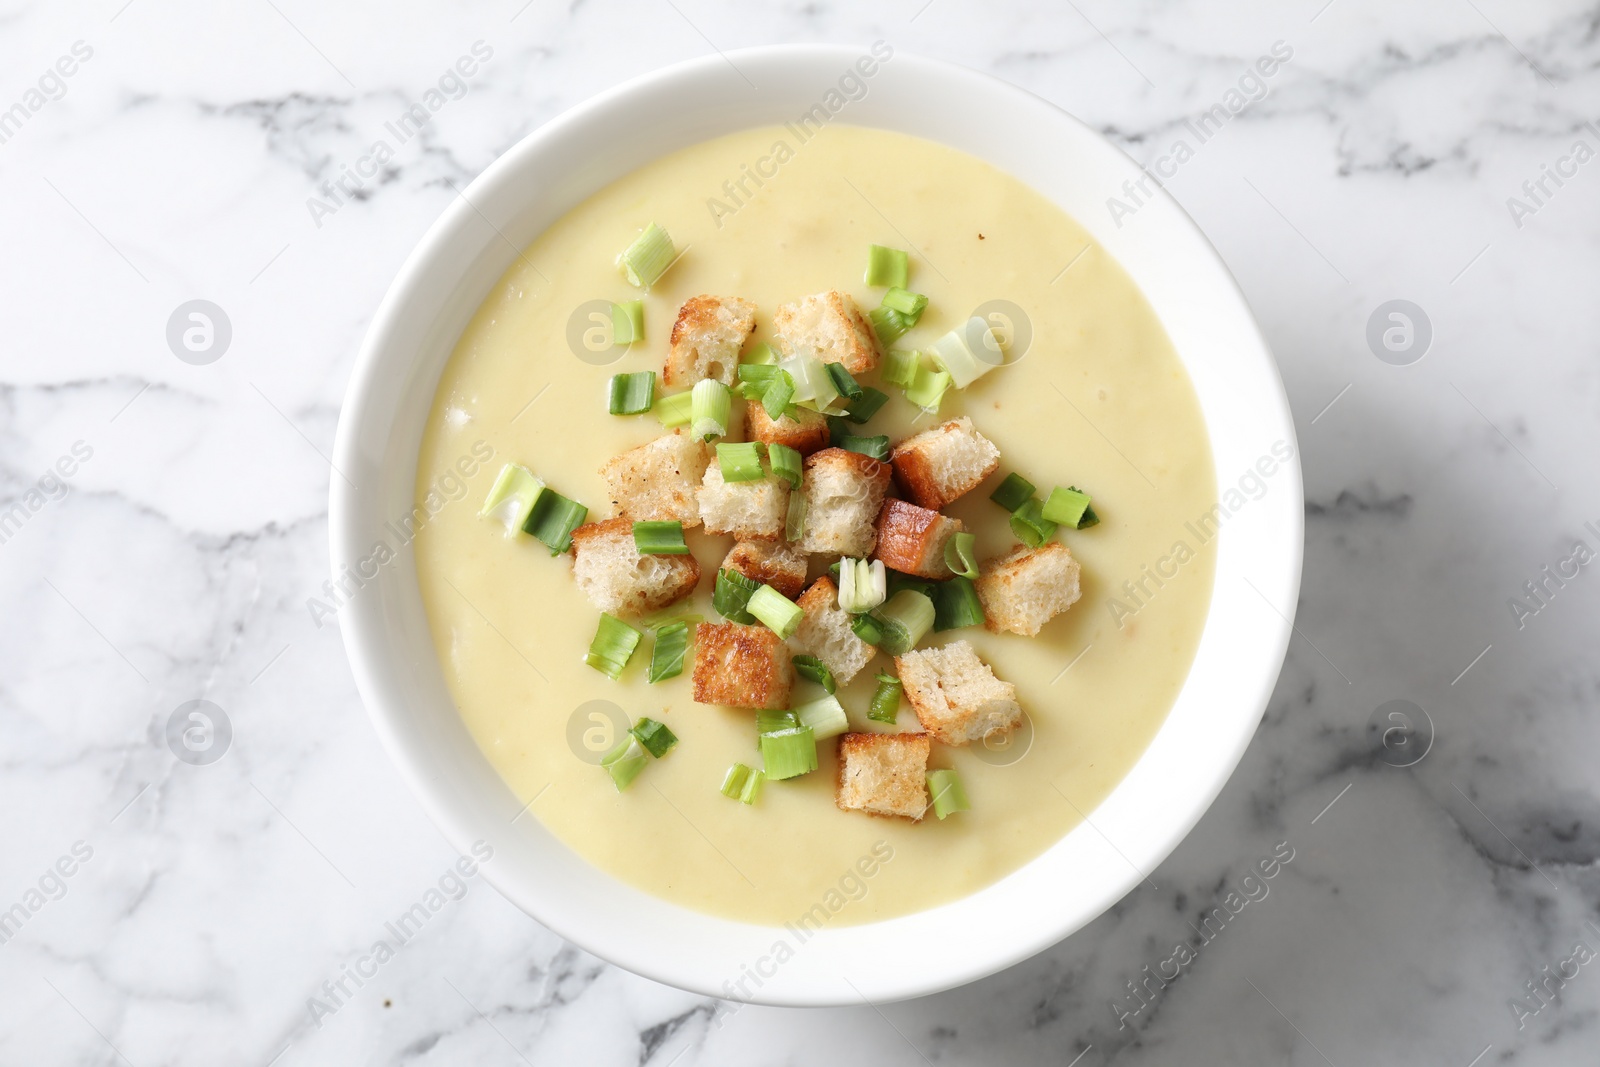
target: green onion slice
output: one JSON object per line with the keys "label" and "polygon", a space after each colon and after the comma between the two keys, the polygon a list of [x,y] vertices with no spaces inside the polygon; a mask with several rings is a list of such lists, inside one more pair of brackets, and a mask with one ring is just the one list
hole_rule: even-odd
{"label": "green onion slice", "polygon": [[685,392],[661,397],[655,407],[656,413],[664,427],[671,428],[686,425],[691,421],[693,396],[692,392]]}
{"label": "green onion slice", "polygon": [[827,372],[836,390],[840,395],[849,400],[859,399],[863,394],[863,389],[841,362],[832,362],[824,365]]}
{"label": "green onion slice", "polygon": [[676,621],[656,627],[653,632],[654,638],[647,677],[648,682],[652,684],[681,674],[684,668],[689,638],[689,629],[687,621]]}
{"label": "green onion slice", "polygon": [[746,362],[739,365],[737,369],[737,375],[740,381],[750,383],[764,385],[782,373],[781,368],[771,363],[750,363]]}
{"label": "green onion slice", "polygon": [[763,409],[770,419],[776,421],[782,417],[794,398],[796,390],[795,379],[786,371],[779,368],[776,375],[766,382],[761,392],[760,399]]}
{"label": "green onion slice", "polygon": [[[928,352],[942,369],[950,374],[957,388],[965,388],[978,378],[1002,364],[1003,360],[1000,347],[989,324],[981,318],[974,317],[961,327],[951,331],[933,343]],[[980,350],[975,353],[974,342]]]}
{"label": "green onion slice", "polygon": [[963,531],[954,534],[946,544],[944,555],[945,564],[955,575],[968,579],[976,579],[979,575],[979,570],[975,560],[975,537],[972,533]]}
{"label": "green onion slice", "polygon": [[873,244],[869,248],[869,258],[864,277],[864,283],[870,286],[879,286],[902,287],[907,283],[909,270],[909,257],[906,251]]}
{"label": "green onion slice", "polygon": [[726,434],[731,412],[731,390],[719,380],[708,378],[696,383],[691,394],[691,433],[706,440]]}
{"label": "green onion slice", "polygon": [[586,664],[600,671],[614,681],[618,678],[637,647],[642,636],[640,632],[610,614],[602,613],[596,634],[584,659]]}
{"label": "green onion slice", "polygon": [[1076,529],[1098,522],[1098,517],[1094,516],[1094,522],[1085,522],[1092,514],[1089,495],[1074,487],[1054,487],[1042,507],[1043,519]]}
{"label": "green onion slice", "polygon": [[804,615],[804,611],[795,603],[768,585],[763,584],[751,596],[746,606],[746,610],[780,637],[785,639],[793,635]]}
{"label": "green onion slice", "polygon": [[912,382],[907,388],[905,394],[909,401],[929,413],[937,413],[944,394],[952,382],[952,376],[947,372],[942,370],[936,371],[926,367],[918,366],[914,373]]}
{"label": "green onion slice", "polygon": [[630,732],[619,745],[601,759],[601,766],[610,773],[617,791],[621,792],[627,789],[649,761],[650,757],[638,739]]}
{"label": "green onion slice", "polygon": [[934,631],[940,631],[961,628],[983,624],[985,617],[980,600],[970,579],[958,575],[938,584],[934,595],[935,615]]}
{"label": "green onion slice", "polygon": [[741,442],[735,443],[719,442],[716,446],[717,461],[724,481],[729,483],[759,480],[763,478],[762,455],[763,448],[761,442]]}
{"label": "green onion slice", "polygon": [[869,611],[884,603],[887,598],[887,574],[885,566],[881,560],[873,560],[842,558],[840,562],[838,593],[838,603],[841,610],[858,615]]}
{"label": "green onion slice", "polygon": [[928,596],[911,589],[902,589],[876,614],[883,631],[883,639],[880,646],[886,653],[897,656],[909,651],[926,635],[933,625],[936,615],[935,605]]}
{"label": "green onion slice", "polygon": [[935,770],[927,773],[927,784],[932,800],[932,806],[935,814],[941,821],[953,813],[970,810],[970,804],[958,775],[955,770]]}
{"label": "green onion slice", "polygon": [[874,676],[878,684],[871,701],[867,716],[869,720],[891,724],[897,723],[900,700],[904,684],[894,676],[881,671]]}
{"label": "green onion slice", "polygon": [[990,499],[1008,512],[1014,512],[1035,494],[1035,486],[1020,475],[1014,472],[1009,474],[990,495]]}
{"label": "green onion slice", "polygon": [[501,521],[505,527],[507,537],[512,536],[523,527],[545,487],[545,483],[522,465],[508,463],[502,467],[478,516]]}
{"label": "green onion slice", "polygon": [[868,312],[868,318],[872,325],[880,343],[886,347],[904,335],[914,324],[914,320],[890,307],[881,306]]}
{"label": "green onion slice", "polygon": [[887,460],[891,452],[890,439],[887,435],[867,436],[841,435],[835,443],[839,448],[868,456],[873,459],[881,461]]}
{"label": "green onion slice", "polygon": [[676,258],[676,252],[669,234],[656,223],[652,221],[619,256],[617,261],[624,276],[630,284],[647,290],[661,277]]}
{"label": "green onion slice", "polygon": [[889,398],[887,394],[874,387],[863,388],[861,397],[851,401],[845,408],[844,418],[853,423],[860,424],[868,422],[883,406]]}
{"label": "green onion slice", "polygon": [[884,383],[904,388],[912,384],[914,374],[920,363],[920,354],[915,350],[889,349],[881,368],[881,375]]}
{"label": "green onion slice", "polygon": [[632,526],[636,550],[640,555],[687,555],[690,551],[685,539],[682,523],[676,520],[663,521],[635,521]]}
{"label": "green onion slice", "polygon": [[924,579],[898,571],[890,570],[887,573],[887,593],[890,600],[902,590],[909,589],[920,593],[932,600],[938,582]]}
{"label": "green onion slice", "polygon": [[792,490],[800,489],[803,477],[803,457],[795,448],[780,444],[768,444],[766,450],[773,474],[788,484]]}
{"label": "green onion slice", "polygon": [[613,304],[611,313],[613,345],[628,345],[644,339],[643,300],[634,300]]}
{"label": "green onion slice", "polygon": [[816,770],[818,765],[815,736],[811,728],[803,726],[798,728],[760,735],[759,746],[764,765],[764,774],[769,779],[782,780],[799,776]]}
{"label": "green onion slice", "polygon": [[751,773],[751,768],[736,761],[726,772],[720,790],[723,795],[731,799],[738,799]]}
{"label": "green onion slice", "polygon": [[820,741],[843,734],[849,730],[849,722],[846,712],[836,697],[830,691],[829,695],[796,706],[793,710],[802,728],[810,728],[815,740]]}
{"label": "green onion slice", "polygon": [[889,308],[908,318],[913,326],[919,320],[928,303],[928,296],[912,292],[902,287],[896,286],[887,291],[881,301],[882,306]]}
{"label": "green onion slice", "polygon": [[747,776],[738,798],[746,805],[753,805],[759,797],[766,780],[766,774],[752,769]]}
{"label": "green onion slice", "polygon": [[762,587],[761,583],[747,577],[735,570],[721,568],[718,572],[714,588],[713,606],[716,611],[731,622],[743,624],[753,623],[755,619],[746,608],[753,594]]}
{"label": "green onion slice", "polygon": [[653,758],[660,758],[679,741],[674,733],[662,722],[643,716],[632,728],[630,732]]}
{"label": "green onion slice", "polygon": [[790,542],[797,542],[803,537],[806,523],[808,505],[806,496],[799,492],[792,492],[787,505],[785,525],[785,539]]}
{"label": "green onion slice", "polygon": [[1044,518],[1042,514],[1042,506],[1037,498],[1031,498],[1012,513],[1010,524],[1012,531],[1020,541],[1032,548],[1038,548],[1053,536],[1057,528],[1057,524]]}
{"label": "green onion slice", "polygon": [[799,720],[793,712],[788,710],[762,710],[757,712],[756,723],[758,736],[769,733],[782,732],[799,728]]}
{"label": "green onion slice", "polygon": [[873,646],[880,646],[884,639],[884,631],[882,625],[876,618],[868,614],[863,614],[854,617],[851,621],[852,632],[862,641]]}
{"label": "green onion slice", "polygon": [[821,685],[828,694],[834,694],[837,689],[837,684],[831,671],[820,659],[810,656],[797,655],[793,657],[793,666],[799,675]]}
{"label": "green onion slice", "polygon": [[611,415],[635,415],[649,411],[653,405],[655,374],[652,370],[614,375],[610,380],[608,410]]}
{"label": "green onion slice", "polygon": [[546,488],[538,497],[523,525],[523,530],[550,547],[553,556],[565,551],[571,546],[571,533],[585,522],[587,515],[587,507]]}

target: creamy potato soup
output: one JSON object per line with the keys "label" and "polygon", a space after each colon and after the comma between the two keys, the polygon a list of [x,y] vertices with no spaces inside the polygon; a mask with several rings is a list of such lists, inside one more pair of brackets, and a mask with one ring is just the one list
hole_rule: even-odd
{"label": "creamy potato soup", "polygon": [[[440,664],[459,713],[494,767],[540,822],[588,861],[637,887],[690,908],[752,923],[857,924],[916,911],[969,894],[1018,869],[1079,824],[1128,772],[1161,724],[1191,668],[1210,596],[1214,561],[1210,528],[1196,522],[1217,500],[1205,425],[1187,375],[1141,291],[1076,222],[1025,185],[979,160],[934,143],[882,131],[831,125],[801,142],[790,128],[753,129],[683,149],[617,181],[566,214],[520,254],[482,304],[444,369],[421,448],[416,498],[437,504],[439,484],[471,469],[466,496],[438,507],[414,541],[419,578]],[[771,315],[778,305],[837,288],[868,311],[884,293],[862,283],[870,244],[910,251],[909,288],[930,298],[921,320],[894,348],[924,348],[983,308],[1010,344],[1006,365],[945,396],[937,418],[922,415],[896,388],[863,374],[892,398],[861,432],[900,438],[963,414],[1001,450],[1000,468],[979,487],[942,509],[974,532],[979,560],[1007,553],[1018,541],[990,494],[1008,472],[1019,472],[1041,489],[1074,484],[1091,494],[1099,525],[1055,533],[1081,564],[1082,598],[1032,638],[971,628],[926,635],[919,648],[965,639],[1016,693],[1026,720],[1002,745],[934,746],[929,767],[957,770],[971,810],[915,823],[836,807],[836,740],[819,742],[817,771],[767,785],[753,806],[718,791],[731,763],[760,767],[753,711],[699,704],[692,697],[693,648],[682,675],[648,685],[649,634],[617,682],[583,662],[600,615],[574,581],[572,555],[553,556],[542,543],[477,515],[503,463],[519,463],[588,509],[589,522],[613,517],[601,464],[666,432],[655,414],[609,416],[608,381],[615,373],[661,369],[679,306],[698,293],[744,298],[758,307],[753,343],[773,339]],[[620,793],[598,758],[621,739],[612,723],[647,716],[667,724],[679,742]],[[646,294],[624,280],[613,260],[653,220],[669,233],[682,256]],[[876,672],[895,668],[882,653],[838,693],[854,732],[920,731],[916,714],[903,702],[897,727],[867,720]],[[694,595],[677,607],[720,623],[710,599],[717,570],[733,541],[690,528],[687,538],[703,572]],[[609,353],[603,324],[589,310],[644,296],[645,339]],[[795,700],[821,690],[797,680]],[[812,578],[830,561],[812,557]]]}

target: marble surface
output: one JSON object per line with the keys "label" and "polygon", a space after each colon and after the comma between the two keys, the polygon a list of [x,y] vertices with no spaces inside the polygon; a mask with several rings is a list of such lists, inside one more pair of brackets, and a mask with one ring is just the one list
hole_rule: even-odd
{"label": "marble surface", "polygon": [[[1569,0],[1066,3],[733,4],[722,0],[311,4],[13,0],[0,11],[0,150],[7,338],[0,375],[0,668],[0,907],[19,917],[0,950],[0,1062],[36,1064],[826,1064],[1572,1064],[1600,1041],[1600,814],[1594,643],[1600,583],[1581,562],[1600,549],[1600,483],[1592,453],[1600,407],[1600,212],[1600,10]],[[916,1002],[821,1011],[725,1008],[614,969],[538,927],[477,878],[359,989],[345,968],[455,862],[379,748],[355,694],[336,625],[314,627],[304,605],[325,579],[329,450],[352,357],[372,310],[410,247],[463,184],[530,129],[614,82],[680,58],[770,41],[877,39],[995,73],[1074,111],[1152,167],[1280,40],[1293,55],[1247,106],[1170,175],[1169,188],[1206,229],[1242,283],[1278,356],[1298,423],[1307,483],[1307,556],[1297,635],[1266,717],[1236,776],[1189,839],[1120,905],[1065,943],[988,980]],[[316,218],[307,206],[479,40],[494,51],[466,86],[350,196]],[[166,333],[175,308],[199,297],[223,308],[233,333],[223,357],[198,366],[175,358]],[[1396,298],[1414,302],[1432,326],[1427,356],[1403,367],[1378,359],[1366,338],[1373,312]],[[221,708],[233,737],[219,762],[174,758],[167,723],[192,699]],[[1192,932],[1276,848],[1294,857],[1212,940]],[[1379,744],[1373,716],[1398,699],[1426,714],[1432,747]]]}

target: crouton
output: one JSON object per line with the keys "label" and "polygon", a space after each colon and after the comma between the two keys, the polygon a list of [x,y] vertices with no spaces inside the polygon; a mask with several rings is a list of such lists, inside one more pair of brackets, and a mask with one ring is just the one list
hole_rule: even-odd
{"label": "crouton", "polygon": [[940,742],[958,747],[994,734],[1008,732],[1020,724],[1022,713],[1013,684],[998,680],[989,666],[981,661],[967,641],[959,639],[943,647],[917,650],[896,657],[895,664],[906,695],[924,729]]}
{"label": "crouton", "polygon": [[980,564],[980,576],[974,584],[985,614],[985,626],[992,632],[1036,636],[1044,624],[1080,599],[1080,565],[1061,542],[1049,542],[1036,549],[1020,546],[1006,554]]}
{"label": "crouton", "polygon": [[930,805],[926,784],[927,766],[931,744],[926,734],[846,733],[839,740],[839,766],[836,799],[838,808],[920,821]]}
{"label": "crouton", "polygon": [[642,555],[636,551],[631,518],[614,518],[603,522],[586,524],[573,531],[574,576],[581,590],[600,611],[619,616],[644,614],[670,605],[692,593],[700,579],[700,566],[692,555]]}
{"label": "crouton", "polygon": [[788,707],[794,678],[790,651],[772,630],[760,625],[700,623],[695,627],[693,681],[694,700],[701,703],[762,710],[783,710]]}
{"label": "crouton", "polygon": [[951,537],[964,529],[960,521],[897,499],[888,499],[884,503],[877,520],[877,541],[873,555],[888,568],[927,579],[946,579],[952,574],[945,562],[945,548]]}
{"label": "crouton", "polygon": [[663,370],[662,383],[669,387],[691,386],[703,379],[711,378],[731,386],[734,382],[741,348],[755,327],[755,305],[742,299],[702,295],[691,298],[682,305],[670,334],[669,351]]}
{"label": "crouton", "polygon": [[705,442],[680,429],[613,457],[599,471],[607,483],[611,501],[619,516],[638,521],[681,521],[686,528],[700,525],[701,519],[696,493],[714,452]]}
{"label": "crouton", "polygon": [[891,459],[897,478],[913,501],[921,507],[938,510],[970,491],[997,469],[1000,455],[998,448],[974,429],[971,419],[963,416],[903,440],[893,450]]}
{"label": "crouton", "polygon": [[770,418],[760,403],[753,402],[746,404],[746,417],[751,439],[769,444],[781,444],[795,449],[805,456],[829,446],[830,434],[826,418],[821,413],[802,408],[795,408],[793,417],[786,413],[776,420]]}
{"label": "crouton", "polygon": [[784,532],[789,492],[787,484],[771,474],[757,480],[729,483],[724,480],[719,462],[713,461],[706,468],[701,486],[697,494],[701,518],[708,533],[731,534],[740,540],[777,540]]}
{"label": "crouton", "polygon": [[804,588],[807,571],[807,558],[799,550],[782,541],[742,541],[735,544],[721,565],[722,569],[733,570],[750,579],[767,584],[790,599],[796,599]]}
{"label": "crouton", "polygon": [[846,684],[868,664],[877,653],[876,647],[858,638],[851,628],[851,616],[837,606],[837,587],[828,577],[822,576],[796,602],[805,614],[796,631],[788,640],[790,648],[797,654],[813,656],[824,663],[839,684]]}
{"label": "crouton", "polygon": [[807,296],[799,302],[780,306],[773,315],[773,325],[783,356],[812,355],[824,363],[839,362],[854,376],[875,370],[882,358],[875,331],[849,295],[836,291],[828,291]]}
{"label": "crouton", "polygon": [[861,454],[838,448],[828,448],[812,454],[805,460],[802,490],[806,499],[806,520],[800,548],[807,553],[833,553],[865,558],[873,551],[877,535],[875,522],[891,477],[890,465]]}

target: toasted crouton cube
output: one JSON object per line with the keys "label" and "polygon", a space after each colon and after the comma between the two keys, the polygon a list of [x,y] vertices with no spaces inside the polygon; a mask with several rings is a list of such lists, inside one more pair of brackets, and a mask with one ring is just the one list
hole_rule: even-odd
{"label": "toasted crouton cube", "polygon": [[826,576],[821,576],[796,602],[805,614],[797,629],[789,639],[790,648],[797,654],[813,656],[824,663],[839,684],[846,684],[868,664],[877,653],[876,647],[858,638],[851,628],[851,616],[837,606],[837,586]]}
{"label": "toasted crouton cube", "polygon": [[781,444],[795,449],[805,456],[828,446],[830,435],[826,417],[820,413],[803,408],[795,408],[793,416],[786,413],[776,420],[770,418],[760,403],[752,402],[745,406],[750,439],[770,444]]}
{"label": "toasted crouton cube", "polygon": [[670,605],[692,593],[700,577],[700,566],[692,555],[641,555],[635,548],[632,519],[614,518],[603,522],[586,524],[573,531],[574,576],[581,590],[600,611],[619,616],[644,614]]}
{"label": "toasted crouton cube", "polygon": [[798,549],[782,541],[742,541],[735,544],[722,563],[722,569],[734,570],[748,578],[769,585],[790,599],[796,599],[804,588],[807,571],[807,558]]}
{"label": "toasted crouton cube", "polygon": [[693,677],[693,694],[696,702],[762,710],[782,710],[788,707],[793,681],[793,671],[790,651],[772,630],[760,625],[721,624],[701,623],[696,626]]}
{"label": "toasted crouton cube", "polygon": [[927,734],[847,733],[839,741],[839,767],[836,800],[838,808],[920,821],[930,805],[926,782],[931,743]]}
{"label": "toasted crouton cube", "polygon": [[956,747],[980,740],[992,734],[1008,732],[1020,724],[1022,713],[1013,684],[1000,681],[965,640],[957,640],[943,647],[917,650],[896,657],[896,667],[907,697],[924,729],[939,741]]}
{"label": "toasted crouton cube", "polygon": [[731,386],[734,381],[741,348],[755,327],[755,305],[742,299],[702,295],[691,298],[683,304],[670,334],[669,351],[663,370],[663,383],[670,387],[691,386],[700,380],[711,378]]}
{"label": "toasted crouton cube", "polygon": [[1049,542],[1037,549],[1019,546],[1008,554],[984,562],[980,567],[980,576],[974,584],[985,614],[985,625],[991,632],[1036,636],[1044,624],[1080,599],[1080,565],[1061,542]]}
{"label": "toasted crouton cube", "polygon": [[877,541],[873,557],[882,561],[887,568],[928,579],[946,579],[952,574],[945,562],[945,548],[951,537],[965,528],[960,521],[897,499],[889,499],[884,502],[877,521]]}
{"label": "toasted crouton cube", "polygon": [[823,363],[840,362],[853,375],[870,372],[878,366],[881,354],[875,331],[849,295],[836,291],[828,291],[807,296],[799,302],[780,306],[773,315],[773,326],[784,356],[813,355]]}
{"label": "toasted crouton cube", "polygon": [[696,493],[713,454],[710,445],[680,429],[613,457],[599,470],[607,483],[612,503],[619,515],[636,521],[680,521],[687,527],[699,526],[701,521]]}
{"label": "toasted crouton cube", "polygon": [[998,468],[1000,454],[998,448],[974,428],[971,419],[963,416],[903,440],[894,448],[891,459],[897,478],[913,501],[922,507],[938,510],[974,488]]}
{"label": "toasted crouton cube", "polygon": [[713,461],[706,468],[701,486],[697,494],[701,518],[708,533],[731,534],[740,540],[777,540],[784,532],[789,490],[786,483],[770,474],[758,480],[728,483],[724,480],[719,462]]}
{"label": "toasted crouton cube", "polygon": [[858,453],[838,448],[828,448],[812,454],[805,460],[802,490],[806,498],[806,520],[800,548],[807,553],[834,553],[864,558],[871,553],[876,542],[876,519],[891,477],[890,465]]}

